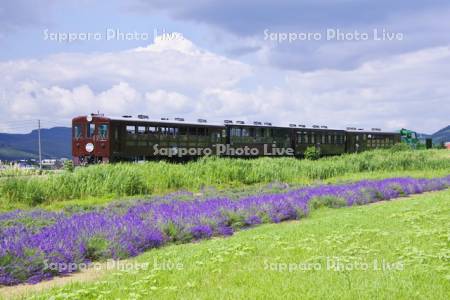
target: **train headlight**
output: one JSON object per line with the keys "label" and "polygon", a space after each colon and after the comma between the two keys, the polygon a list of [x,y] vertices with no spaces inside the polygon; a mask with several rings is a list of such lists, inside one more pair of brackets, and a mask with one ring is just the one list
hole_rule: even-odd
{"label": "train headlight", "polygon": [[87,143],[85,147],[86,151],[90,153],[94,150],[94,145],[91,143]]}

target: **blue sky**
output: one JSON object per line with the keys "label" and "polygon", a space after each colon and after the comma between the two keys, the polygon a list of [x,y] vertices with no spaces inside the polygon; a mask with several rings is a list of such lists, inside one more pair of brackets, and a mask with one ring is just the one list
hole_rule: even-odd
{"label": "blue sky", "polygon": [[[32,128],[34,118],[48,120],[47,125],[68,124],[73,116],[99,111],[112,115],[144,113],[156,118],[168,117],[205,118],[212,120],[234,119],[271,121],[275,123],[324,124],[334,127],[380,127],[389,131],[404,127],[431,133],[449,124],[450,107],[450,6],[448,1],[410,1],[326,0],[274,1],[258,0],[240,1],[151,1],[143,0],[121,1],[61,1],[51,0],[33,1],[18,0],[0,2],[0,131],[26,131]],[[118,31],[124,34],[137,34],[130,40],[119,38],[106,39],[106,33]],[[70,33],[79,40],[69,42],[44,38]],[[298,38],[289,42],[279,40],[283,34]],[[80,40],[87,34],[98,34],[98,39]],[[155,30],[159,36],[163,31],[174,35],[154,39]],[[340,32],[342,38],[330,38],[326,33]],[[320,38],[301,39],[309,34]],[[21,120],[31,120],[19,126]]]}

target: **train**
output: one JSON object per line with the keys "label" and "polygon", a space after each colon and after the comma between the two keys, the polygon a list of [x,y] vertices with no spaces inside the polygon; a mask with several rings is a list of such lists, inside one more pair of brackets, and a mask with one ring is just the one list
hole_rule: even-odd
{"label": "train", "polygon": [[307,147],[314,147],[319,150],[322,156],[339,155],[345,153],[354,153],[379,148],[388,148],[401,142],[401,132],[383,131],[379,128],[366,129],[353,127],[348,127],[344,129],[334,129],[318,125],[307,126],[302,124],[293,123],[285,125],[279,125],[268,122],[255,121],[251,123],[241,121],[225,120],[221,122],[209,122],[205,119],[198,119],[194,121],[187,121],[183,118],[171,118],[152,119],[147,115],[111,117],[102,114],[91,114],[83,116],[79,116],[72,119],[72,153],[74,165],[79,165],[99,163],[110,163],[124,161],[140,161],[160,159],[187,160],[202,156],[212,155],[234,157],[282,156],[304,157]]}

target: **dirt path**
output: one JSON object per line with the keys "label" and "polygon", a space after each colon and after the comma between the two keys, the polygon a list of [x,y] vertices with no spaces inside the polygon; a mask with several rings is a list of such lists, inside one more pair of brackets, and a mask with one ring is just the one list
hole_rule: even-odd
{"label": "dirt path", "polygon": [[[108,272],[107,267],[107,262],[103,263],[96,263],[95,266],[72,274],[67,276],[59,277],[55,277],[47,281],[40,282],[36,284],[22,284],[14,286],[0,287],[0,299],[7,299],[24,298],[32,295],[39,292],[46,291],[50,289],[72,283],[93,281],[98,279]],[[126,260],[120,262],[126,262]]]}

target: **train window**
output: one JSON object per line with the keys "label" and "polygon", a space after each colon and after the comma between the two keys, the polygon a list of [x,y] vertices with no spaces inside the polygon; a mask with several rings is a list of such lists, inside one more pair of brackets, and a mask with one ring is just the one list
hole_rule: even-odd
{"label": "train window", "polygon": [[313,133],[311,133],[311,143],[314,144],[315,142],[315,134]]}
{"label": "train window", "polygon": [[325,144],[326,142],[326,136],[324,135],[322,135],[322,142],[320,143]]}
{"label": "train window", "polygon": [[330,135],[328,135],[328,144],[332,144],[332,136]]}
{"label": "train window", "polygon": [[305,131],[304,136],[304,143],[307,144],[308,144],[308,135]]}
{"label": "train window", "polygon": [[255,128],[255,137],[263,137],[264,135],[264,128]]}
{"label": "train window", "polygon": [[157,132],[157,128],[153,126],[149,126],[151,127],[148,127],[148,132],[151,134],[156,134]]}
{"label": "train window", "polygon": [[366,134],[363,134],[363,139],[365,142],[366,138]]}
{"label": "train window", "polygon": [[359,141],[359,135],[356,135],[355,137],[356,141]]}
{"label": "train window", "polygon": [[242,131],[242,136],[244,137],[248,137],[249,135],[249,130],[247,128],[243,128],[241,129]]}
{"label": "train window", "polygon": [[130,134],[135,134],[136,132],[136,126],[128,125],[127,124],[126,129],[127,133]]}
{"label": "train window", "polygon": [[194,136],[196,135],[196,128],[190,128],[188,129],[189,135]]}
{"label": "train window", "polygon": [[100,139],[107,139],[108,137],[108,125],[106,124],[100,124],[98,128],[98,134]]}
{"label": "train window", "polygon": [[76,124],[78,125],[74,125],[73,136],[76,139],[78,139],[82,137],[82,125],[80,124]]}
{"label": "train window", "polygon": [[265,134],[263,135],[266,137],[272,137],[273,133],[272,135],[272,129],[270,128],[265,128],[264,131]]}
{"label": "train window", "polygon": [[232,128],[231,135],[234,136],[239,136],[237,137],[241,136],[242,132],[241,128]]}
{"label": "train window", "polygon": [[144,126],[138,126],[137,129],[137,133],[140,134],[145,134],[146,130],[146,127]]}
{"label": "train window", "polygon": [[210,133],[211,140],[212,142],[216,142],[220,141],[221,135],[220,131],[211,130]]}
{"label": "train window", "polygon": [[87,137],[92,137],[94,135],[95,129],[95,124],[93,123],[89,123],[87,130]]}
{"label": "train window", "polygon": [[205,128],[198,128],[197,133],[199,136],[205,136],[206,130],[205,132]]}
{"label": "train window", "polygon": [[179,129],[179,135],[187,135],[187,128],[182,127],[180,128]]}

